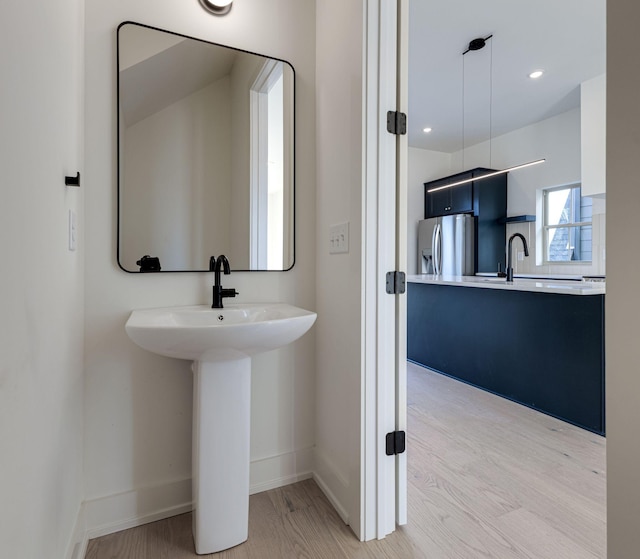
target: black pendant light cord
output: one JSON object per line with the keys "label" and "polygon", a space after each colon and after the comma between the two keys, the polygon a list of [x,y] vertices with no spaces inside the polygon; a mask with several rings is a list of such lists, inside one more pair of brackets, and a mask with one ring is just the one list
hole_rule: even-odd
{"label": "black pendant light cord", "polygon": [[[465,55],[471,51],[481,50],[485,46],[487,41],[493,37],[492,34],[484,38],[477,38],[470,41],[467,49],[462,54],[462,170],[465,171]],[[492,109],[493,105],[492,98],[493,72],[493,42],[492,40],[490,52],[490,85],[489,90],[490,94],[489,105],[489,167],[492,167]]]}
{"label": "black pendant light cord", "polygon": [[465,59],[464,55],[467,51],[462,56],[462,111],[462,167],[461,171],[465,170],[464,160],[465,156]]}
{"label": "black pendant light cord", "polygon": [[492,100],[493,73],[493,41],[491,41],[490,52],[490,85],[489,92],[490,90],[489,109],[489,150],[490,154],[489,161],[489,167],[493,169],[492,160],[492,109],[493,105]]}

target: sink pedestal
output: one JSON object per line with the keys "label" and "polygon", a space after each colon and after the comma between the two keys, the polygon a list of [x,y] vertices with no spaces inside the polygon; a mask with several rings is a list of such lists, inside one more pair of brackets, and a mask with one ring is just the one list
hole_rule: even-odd
{"label": "sink pedestal", "polygon": [[238,545],[248,538],[250,442],[251,358],[245,357],[228,361],[194,362],[193,447],[193,534],[197,554],[213,553]]}

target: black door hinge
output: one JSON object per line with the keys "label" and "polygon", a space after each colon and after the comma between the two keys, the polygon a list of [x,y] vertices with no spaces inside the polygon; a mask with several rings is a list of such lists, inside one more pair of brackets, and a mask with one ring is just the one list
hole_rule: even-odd
{"label": "black door hinge", "polygon": [[397,431],[386,434],[386,455],[390,456],[404,453],[406,449],[406,435],[404,431]]}
{"label": "black door hinge", "polygon": [[391,294],[401,294],[405,293],[406,287],[406,277],[404,272],[393,271],[386,274],[386,293]]}
{"label": "black door hinge", "polygon": [[398,135],[402,135],[406,134],[407,130],[407,114],[397,111],[387,111],[387,131],[392,134]]}

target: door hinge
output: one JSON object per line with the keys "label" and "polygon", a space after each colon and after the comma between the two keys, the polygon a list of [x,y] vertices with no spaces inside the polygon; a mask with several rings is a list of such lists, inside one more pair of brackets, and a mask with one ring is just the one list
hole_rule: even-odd
{"label": "door hinge", "polygon": [[386,293],[391,294],[401,294],[405,293],[406,287],[406,277],[404,272],[393,271],[386,274]]}
{"label": "door hinge", "polygon": [[387,111],[387,131],[392,134],[398,135],[402,135],[406,134],[407,130],[407,114],[397,111]]}
{"label": "door hinge", "polygon": [[386,455],[390,456],[404,453],[406,449],[406,435],[404,431],[394,431],[386,435]]}

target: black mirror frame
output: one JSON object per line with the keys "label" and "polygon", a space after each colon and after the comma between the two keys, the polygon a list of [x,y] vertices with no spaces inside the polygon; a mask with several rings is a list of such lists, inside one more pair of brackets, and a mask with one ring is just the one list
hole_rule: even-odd
{"label": "black mirror frame", "polygon": [[[297,126],[296,111],[296,88],[295,69],[291,63],[285,60],[222,44],[137,22],[131,21],[124,21],[116,27],[116,150],[117,204],[116,211],[117,215],[116,226],[116,260],[119,268],[126,273],[135,274],[140,274],[143,270],[128,270],[123,267],[120,260],[120,228],[121,180],[120,120],[118,116],[120,111],[120,74],[119,69],[120,51],[119,30],[126,25],[135,25],[149,29],[208,44],[231,49],[244,53],[274,60],[281,62],[290,67],[293,74],[293,122],[292,163],[292,180],[291,192],[293,212],[292,220],[292,259],[291,264],[288,268],[280,270],[267,270],[237,269],[231,268],[232,272],[288,272],[294,267],[296,260],[296,228],[297,224],[296,215],[296,130]],[[155,270],[151,273],[212,273],[207,269],[195,269],[193,270]]]}

